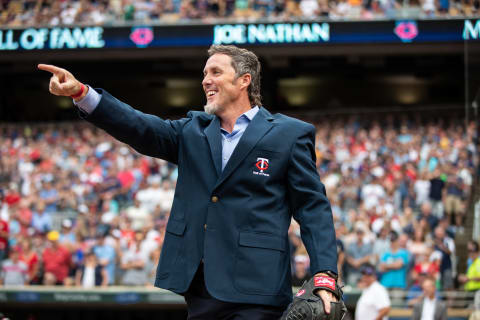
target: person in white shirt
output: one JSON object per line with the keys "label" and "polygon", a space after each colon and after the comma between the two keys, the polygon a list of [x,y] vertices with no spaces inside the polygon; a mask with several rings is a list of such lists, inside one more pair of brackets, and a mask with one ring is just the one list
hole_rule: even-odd
{"label": "person in white shirt", "polygon": [[387,316],[390,310],[391,302],[387,291],[377,280],[376,271],[374,266],[370,264],[365,264],[362,268],[361,272],[362,276],[358,285],[364,289],[357,303],[355,314],[355,320],[388,320]]}
{"label": "person in white shirt", "polygon": [[134,199],[134,204],[126,209],[126,215],[132,222],[132,227],[135,231],[139,231],[143,229],[151,218],[150,216],[150,212],[145,208],[147,207],[143,207],[138,199]]}
{"label": "person in white shirt", "polygon": [[426,278],[422,284],[423,294],[423,298],[418,302],[414,306],[413,311],[412,320],[447,320],[447,309],[445,303],[444,303],[436,298],[436,291],[435,280],[432,278]]}
{"label": "person in white shirt", "polygon": [[138,191],[135,197],[135,199],[139,201],[142,207],[150,212],[154,211],[157,205],[161,205],[163,200],[164,195],[164,191],[161,186],[162,178],[158,175],[151,175],[147,180],[149,184],[149,187]]}
{"label": "person in white shirt", "polygon": [[107,286],[108,282],[108,275],[105,269],[99,264],[95,255],[93,251],[89,251],[85,253],[85,261],[83,265],[76,271],[75,280],[75,284],[84,288],[91,288],[97,286]]}

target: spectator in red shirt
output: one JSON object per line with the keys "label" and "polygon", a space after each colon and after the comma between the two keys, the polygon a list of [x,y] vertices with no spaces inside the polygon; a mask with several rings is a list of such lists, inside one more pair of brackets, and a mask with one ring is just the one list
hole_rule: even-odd
{"label": "spectator in red shirt", "polygon": [[431,259],[432,249],[431,247],[428,247],[427,252],[424,253],[418,256],[415,264],[411,272],[411,277],[415,284],[421,286],[421,280],[424,280],[419,278],[422,273],[423,274],[429,277],[436,279],[440,278],[439,269],[440,271],[438,261]]}
{"label": "spectator in red shirt", "polygon": [[9,191],[8,190],[5,196],[5,202],[10,206],[12,206],[16,204],[20,201],[21,198],[19,193],[15,185],[11,185],[11,187]]}
{"label": "spectator in red shirt", "polygon": [[49,241],[49,246],[43,251],[44,277],[44,284],[49,285],[62,285],[66,279],[69,273],[69,270],[72,264],[71,255],[69,251],[63,246],[58,243],[59,235],[58,231],[51,231],[47,234],[47,238]]}
{"label": "spectator in red shirt", "polygon": [[8,246],[9,228],[8,222],[1,219],[0,220],[0,263],[6,258]]}
{"label": "spectator in red shirt", "polygon": [[25,235],[32,222],[32,216],[33,214],[29,206],[29,201],[25,199],[21,199],[19,203],[17,211],[17,218],[19,223],[20,223],[21,230],[20,232]]}
{"label": "spectator in red shirt", "polygon": [[28,269],[28,274],[27,283],[34,284],[38,284],[39,259],[38,255],[32,248],[32,243],[30,238],[24,238],[20,244],[20,250],[19,248],[20,255],[20,259],[27,265]]}

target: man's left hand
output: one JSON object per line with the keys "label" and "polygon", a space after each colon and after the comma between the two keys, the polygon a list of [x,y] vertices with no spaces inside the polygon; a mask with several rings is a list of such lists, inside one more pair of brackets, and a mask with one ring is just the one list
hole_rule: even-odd
{"label": "man's left hand", "polygon": [[320,273],[313,276],[310,280],[305,282],[295,296],[292,302],[282,316],[281,320],[339,320],[343,320],[347,310],[345,305],[341,299],[343,294],[341,288],[336,284],[336,280],[330,276]]}
{"label": "man's left hand", "polygon": [[[330,314],[330,308],[331,310],[330,302],[338,302],[338,300],[335,296],[334,294],[329,291],[321,289],[320,289],[314,293],[317,295],[321,298],[324,305],[324,309],[327,314]],[[314,276],[325,276],[330,277],[330,276],[324,273],[318,273]]]}
{"label": "man's left hand", "polygon": [[328,314],[330,314],[331,305],[329,304],[332,302],[338,302],[338,300],[331,292],[324,290],[321,289],[316,292],[316,294],[322,299],[324,306],[325,312]]}

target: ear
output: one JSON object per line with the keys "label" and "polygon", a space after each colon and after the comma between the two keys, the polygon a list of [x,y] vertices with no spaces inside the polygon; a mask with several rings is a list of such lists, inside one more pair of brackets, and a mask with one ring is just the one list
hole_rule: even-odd
{"label": "ear", "polygon": [[246,73],[239,78],[242,90],[244,88],[248,88],[251,82],[251,75],[248,73]]}

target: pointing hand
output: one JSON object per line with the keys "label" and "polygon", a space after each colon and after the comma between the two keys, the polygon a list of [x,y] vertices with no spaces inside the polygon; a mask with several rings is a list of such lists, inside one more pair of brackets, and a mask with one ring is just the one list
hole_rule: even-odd
{"label": "pointing hand", "polygon": [[[51,65],[43,64],[39,64],[38,69],[46,71],[52,73],[52,77],[50,78],[49,89],[50,93],[59,96],[75,96],[74,100],[80,100],[86,95],[88,88],[79,81],[68,71],[64,69]],[[84,89],[80,96],[76,96],[82,91],[82,85]]]}

